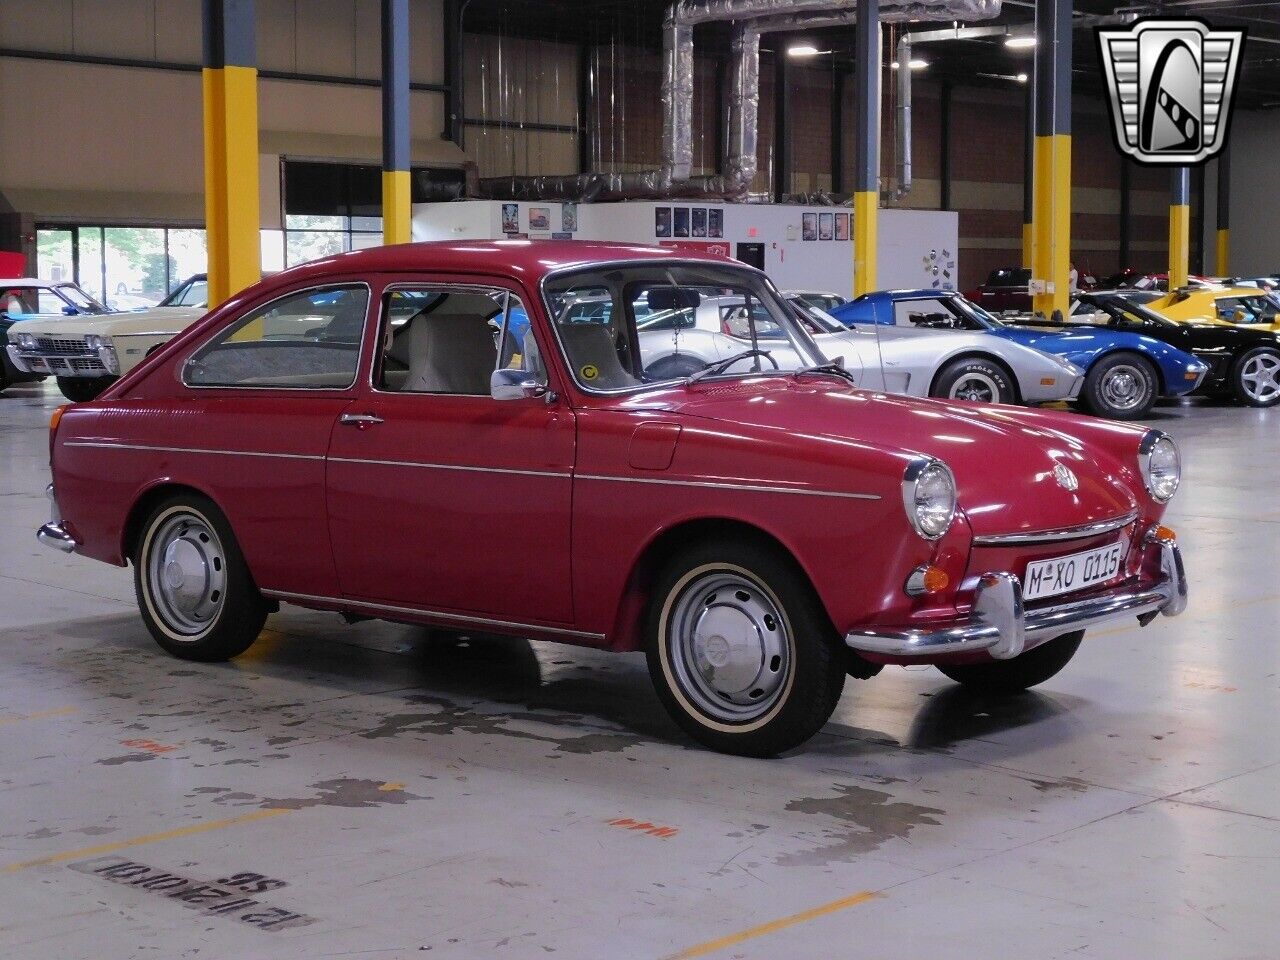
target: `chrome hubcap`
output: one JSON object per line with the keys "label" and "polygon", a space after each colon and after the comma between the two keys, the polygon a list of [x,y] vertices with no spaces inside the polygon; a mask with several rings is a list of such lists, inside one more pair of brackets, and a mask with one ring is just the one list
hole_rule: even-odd
{"label": "chrome hubcap", "polygon": [[216,533],[198,515],[183,513],[166,519],[154,537],[147,574],[158,611],[170,629],[179,634],[194,636],[204,631],[215,618],[223,603],[226,587],[225,557]]}
{"label": "chrome hubcap", "polygon": [[1264,403],[1270,402],[1280,396],[1280,356],[1264,352],[1247,360],[1241,372],[1243,387],[1245,392],[1252,401]]}
{"label": "chrome hubcap", "polygon": [[717,720],[746,723],[765,714],[777,703],[791,670],[791,645],[784,619],[772,599],[749,579],[733,573],[716,571],[693,579],[681,592],[673,606],[668,625],[667,643],[670,661],[681,690],[702,711]]}
{"label": "chrome hubcap", "polygon": [[1146,400],[1148,392],[1148,383],[1141,371],[1130,365],[1122,364],[1111,368],[1105,373],[1100,385],[1100,391],[1109,407],[1121,410],[1130,410],[1139,407]]}
{"label": "chrome hubcap", "polygon": [[985,402],[996,402],[999,398],[999,387],[993,378],[983,373],[972,372],[966,374],[958,380],[952,387],[949,395],[951,399]]}

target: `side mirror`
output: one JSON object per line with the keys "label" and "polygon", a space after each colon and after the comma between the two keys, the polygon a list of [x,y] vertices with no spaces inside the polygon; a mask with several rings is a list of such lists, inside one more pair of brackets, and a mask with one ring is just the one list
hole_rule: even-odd
{"label": "side mirror", "polygon": [[532,399],[548,395],[548,387],[527,371],[518,369],[496,369],[491,375],[491,398],[502,401]]}

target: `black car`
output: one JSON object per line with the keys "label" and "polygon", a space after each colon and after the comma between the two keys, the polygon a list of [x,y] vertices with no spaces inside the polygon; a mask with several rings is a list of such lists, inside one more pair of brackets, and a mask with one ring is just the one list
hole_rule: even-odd
{"label": "black car", "polygon": [[1072,308],[1070,326],[1089,325],[1142,334],[1165,342],[1195,356],[1211,368],[1196,393],[1229,396],[1248,406],[1269,407],[1280,403],[1280,334],[1237,326],[1175,323],[1130,298],[1132,291],[1084,293],[1078,296]]}

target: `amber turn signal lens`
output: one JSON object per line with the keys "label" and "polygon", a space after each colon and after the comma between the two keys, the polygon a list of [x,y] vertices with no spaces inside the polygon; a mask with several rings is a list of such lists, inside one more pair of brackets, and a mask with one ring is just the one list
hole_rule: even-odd
{"label": "amber turn signal lens", "polygon": [[1161,525],[1156,527],[1153,532],[1156,539],[1165,540],[1176,540],[1176,535],[1175,531],[1168,527]]}
{"label": "amber turn signal lens", "polygon": [[934,593],[944,590],[949,584],[949,577],[947,573],[939,567],[933,566],[928,566],[924,572],[923,581],[923,585],[925,592]]}
{"label": "amber turn signal lens", "polygon": [[1043,386],[1053,386],[1056,382],[1056,378],[1050,377],[1042,377],[1040,380],[1040,384]]}
{"label": "amber turn signal lens", "polygon": [[61,419],[65,411],[69,405],[66,404],[56,407],[51,416],[49,426],[50,432],[56,432]]}
{"label": "amber turn signal lens", "polygon": [[1194,372],[1184,372],[1184,379],[1188,381],[1193,381],[1199,378],[1199,374]]}

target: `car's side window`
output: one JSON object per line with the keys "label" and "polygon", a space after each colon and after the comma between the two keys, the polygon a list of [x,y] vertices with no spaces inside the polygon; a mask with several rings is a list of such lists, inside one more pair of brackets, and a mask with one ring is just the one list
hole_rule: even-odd
{"label": "car's side window", "polygon": [[942,301],[935,299],[919,299],[894,302],[894,325],[901,327],[919,327],[951,329],[958,326],[955,317]]}
{"label": "car's side window", "polygon": [[519,298],[501,289],[434,287],[394,288],[385,295],[381,355],[375,370],[375,388],[390,392],[490,396],[492,375],[496,369],[520,370],[529,375],[526,379],[546,384],[546,376],[527,311]]}
{"label": "car's side window", "polygon": [[361,284],[313,289],[290,294],[269,303],[234,322],[194,354],[184,368],[184,381],[192,387],[270,387],[300,389],[343,389],[354,383],[369,298],[368,286]]}

